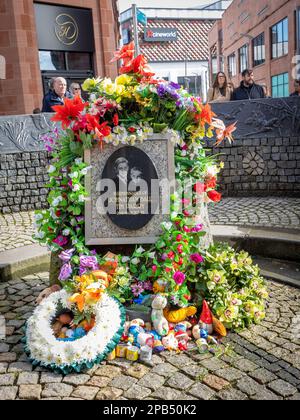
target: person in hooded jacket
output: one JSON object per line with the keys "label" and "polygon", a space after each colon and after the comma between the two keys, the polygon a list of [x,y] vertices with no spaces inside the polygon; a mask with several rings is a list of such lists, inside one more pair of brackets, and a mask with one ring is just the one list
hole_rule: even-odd
{"label": "person in hooded jacket", "polygon": [[245,69],[242,74],[243,79],[239,87],[233,92],[232,99],[233,101],[259,99],[266,98],[265,90],[262,86],[255,83],[253,70]]}

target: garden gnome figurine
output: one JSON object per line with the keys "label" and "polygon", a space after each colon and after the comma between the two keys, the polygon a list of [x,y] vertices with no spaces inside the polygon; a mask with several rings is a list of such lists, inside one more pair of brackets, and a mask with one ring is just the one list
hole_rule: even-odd
{"label": "garden gnome figurine", "polygon": [[206,330],[210,336],[213,332],[213,319],[212,314],[206,301],[204,300],[203,299],[203,304],[202,311],[199,322],[200,328]]}

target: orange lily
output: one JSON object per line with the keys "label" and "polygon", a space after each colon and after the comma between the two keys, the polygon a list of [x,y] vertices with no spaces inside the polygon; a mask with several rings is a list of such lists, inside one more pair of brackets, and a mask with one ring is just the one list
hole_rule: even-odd
{"label": "orange lily", "polygon": [[235,122],[235,123],[223,129],[218,129],[216,130],[217,138],[216,146],[220,145],[224,139],[228,139],[230,143],[232,143],[234,139],[233,138],[232,133],[236,131],[237,127],[236,126],[237,122]]}
{"label": "orange lily", "polygon": [[212,125],[214,115],[215,117],[216,115],[212,110],[210,105],[209,104],[205,104],[207,105],[202,106],[201,112],[197,114],[196,113],[195,119],[200,122],[201,126],[204,126],[205,124]]}
{"label": "orange lily", "polygon": [[71,303],[76,303],[78,308],[80,312],[83,312],[84,307],[85,303],[85,298],[83,294],[76,293],[69,299]]}

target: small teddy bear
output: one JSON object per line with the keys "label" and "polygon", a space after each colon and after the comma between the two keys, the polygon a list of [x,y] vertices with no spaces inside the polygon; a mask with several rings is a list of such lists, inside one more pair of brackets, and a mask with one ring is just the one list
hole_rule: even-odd
{"label": "small teddy bear", "polygon": [[168,322],[164,316],[163,314],[163,310],[167,305],[167,299],[163,295],[157,294],[159,295],[156,295],[152,303],[152,310],[151,319],[155,330],[159,335],[163,337],[168,335],[169,331],[169,326]]}

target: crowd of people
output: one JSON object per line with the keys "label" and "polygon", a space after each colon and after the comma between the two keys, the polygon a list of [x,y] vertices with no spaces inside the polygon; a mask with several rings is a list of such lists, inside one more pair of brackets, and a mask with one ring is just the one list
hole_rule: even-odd
{"label": "crowd of people", "polygon": [[[239,87],[235,89],[232,83],[228,81],[225,73],[220,71],[217,75],[213,85],[208,92],[208,97],[207,101],[210,103],[219,102],[245,100],[259,99],[266,98],[270,97],[268,91],[267,85],[262,85],[255,83],[253,70],[247,69],[242,72],[242,80]],[[295,91],[289,96],[300,96],[300,80],[296,80],[294,85]]]}

